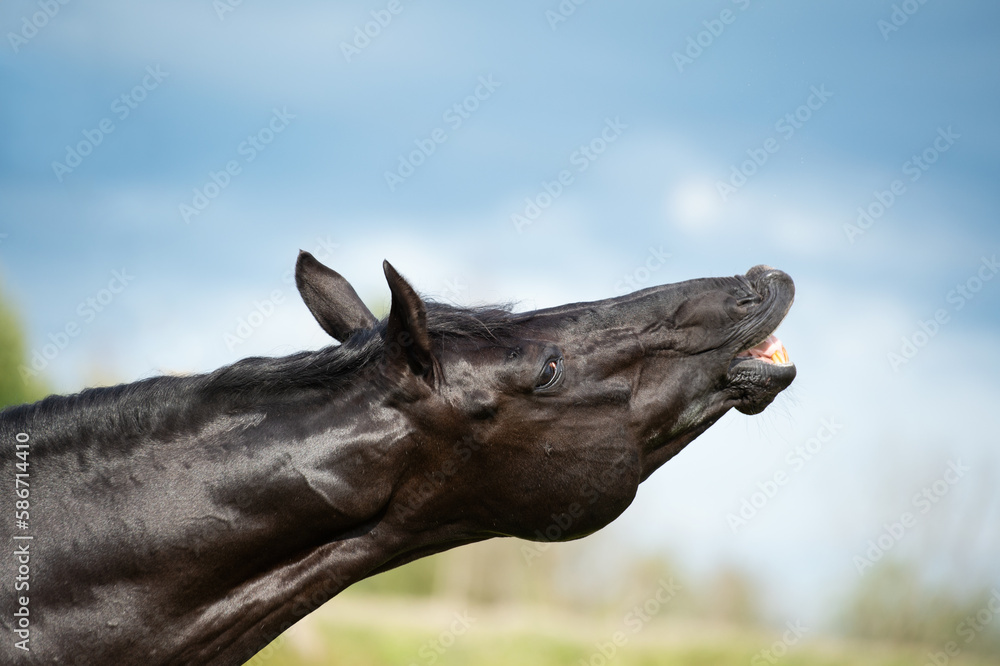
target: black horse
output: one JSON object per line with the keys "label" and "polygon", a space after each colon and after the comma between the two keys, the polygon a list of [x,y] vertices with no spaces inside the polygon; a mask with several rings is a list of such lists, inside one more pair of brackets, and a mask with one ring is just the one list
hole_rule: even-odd
{"label": "black horse", "polygon": [[10,484],[21,472],[26,523],[0,522],[3,542],[22,554],[1,557],[3,663],[118,664],[237,664],[251,657],[281,632],[357,580],[437,552],[496,536],[560,540],[578,539],[607,525],[631,503],[639,483],[733,407],[747,414],[760,413],[796,375],[773,333],[793,302],[794,282],[783,272],[760,265],[743,275],[658,286],[616,298],[520,313],[497,308],[461,308],[424,301],[387,262],[383,266],[391,293],[390,313],[379,322],[341,276],[302,252],[295,279],[304,301],[323,329],[343,344],[281,358],[249,358],[201,377],[159,377],[0,411],[1,476]]}

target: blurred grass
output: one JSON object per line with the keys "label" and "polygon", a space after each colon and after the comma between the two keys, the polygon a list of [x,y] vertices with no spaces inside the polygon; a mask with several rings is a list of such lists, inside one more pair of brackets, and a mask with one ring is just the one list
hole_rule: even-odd
{"label": "blurred grass", "polygon": [[[466,665],[583,666],[708,665],[923,666],[950,641],[956,641],[963,653],[957,657],[940,656],[937,663],[952,666],[994,666],[1000,662],[1000,632],[993,622],[967,643],[956,632],[960,622],[984,608],[992,593],[982,589],[961,594],[953,587],[929,588],[914,567],[886,560],[870,570],[832,609],[832,626],[809,627],[801,641],[786,648],[780,643],[771,659],[761,653],[779,641],[785,628],[768,628],[757,606],[765,596],[742,572],[723,569],[704,579],[691,578],[662,557],[639,560],[621,571],[608,595],[582,595],[579,571],[568,589],[555,585],[569,549],[583,547],[579,544],[555,544],[545,557],[526,567],[517,539],[497,539],[439,554],[374,577],[351,587],[294,627],[249,663],[259,666],[313,666],[339,664],[370,666],[437,666]],[[678,590],[637,630],[626,622],[630,611],[652,599],[661,581],[678,582]],[[451,636],[448,629],[465,613],[475,618],[470,628]],[[626,644],[615,648],[611,640],[620,631]],[[447,650],[434,650],[434,641],[449,642]],[[614,650],[613,659],[606,659],[600,648]]]}
{"label": "blurred grass", "polygon": [[[450,616],[441,602],[393,599],[370,600],[346,598],[332,601],[248,662],[253,666],[327,666],[341,664],[355,666],[571,666],[589,665],[646,666],[721,666],[771,663],[757,654],[780,638],[780,632],[752,631],[733,626],[691,622],[669,617],[656,619],[634,636],[624,631],[628,641],[606,661],[599,650],[598,642],[608,651],[615,624],[595,624],[593,617],[565,615],[540,620],[535,608],[471,609],[476,621],[465,634],[447,638]],[[807,639],[774,661],[785,666],[919,666],[927,662],[927,652],[939,650],[940,646],[822,638]],[[948,661],[949,666],[996,666],[990,657],[963,654]],[[432,646],[443,639],[451,646],[435,650]]]}

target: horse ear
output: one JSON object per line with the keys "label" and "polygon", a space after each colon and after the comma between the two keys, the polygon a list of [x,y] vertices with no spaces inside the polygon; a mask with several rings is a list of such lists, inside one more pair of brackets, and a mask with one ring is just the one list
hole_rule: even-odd
{"label": "horse ear", "polygon": [[383,268],[391,293],[391,303],[386,330],[386,350],[390,362],[400,368],[405,363],[413,373],[432,383],[438,373],[437,360],[433,353],[426,320],[426,309],[423,301],[410,285],[388,262],[384,260]]}
{"label": "horse ear", "polygon": [[300,251],[296,264],[295,275],[295,282],[304,302],[321,327],[336,340],[343,342],[355,331],[374,327],[378,320],[361,300],[351,285],[339,274],[321,263],[308,252]]}

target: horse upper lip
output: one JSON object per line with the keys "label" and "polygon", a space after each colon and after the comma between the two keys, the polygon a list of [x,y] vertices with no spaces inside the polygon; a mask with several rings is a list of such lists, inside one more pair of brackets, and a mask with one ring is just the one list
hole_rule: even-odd
{"label": "horse upper lip", "polygon": [[759,297],[760,301],[748,316],[740,333],[738,333],[739,346],[730,363],[739,363],[754,359],[776,366],[788,366],[792,365],[784,346],[774,333],[788,312],[794,299],[794,282],[786,273],[765,265],[758,265],[750,269],[744,276],[740,276]]}
{"label": "horse upper lip", "polygon": [[751,268],[744,277],[762,299],[756,312],[751,315],[752,329],[736,354],[743,355],[769,339],[788,312],[794,299],[795,290],[792,278],[784,272],[765,265],[758,265]]}

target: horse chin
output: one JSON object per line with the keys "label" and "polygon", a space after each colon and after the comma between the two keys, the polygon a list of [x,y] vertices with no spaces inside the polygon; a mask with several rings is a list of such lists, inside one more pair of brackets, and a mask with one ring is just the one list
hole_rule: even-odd
{"label": "horse chin", "polygon": [[728,373],[729,390],[736,395],[735,408],[742,413],[753,416],[763,411],[781,391],[788,387],[796,376],[796,366],[789,361],[782,363],[746,356],[738,356],[731,361]]}

